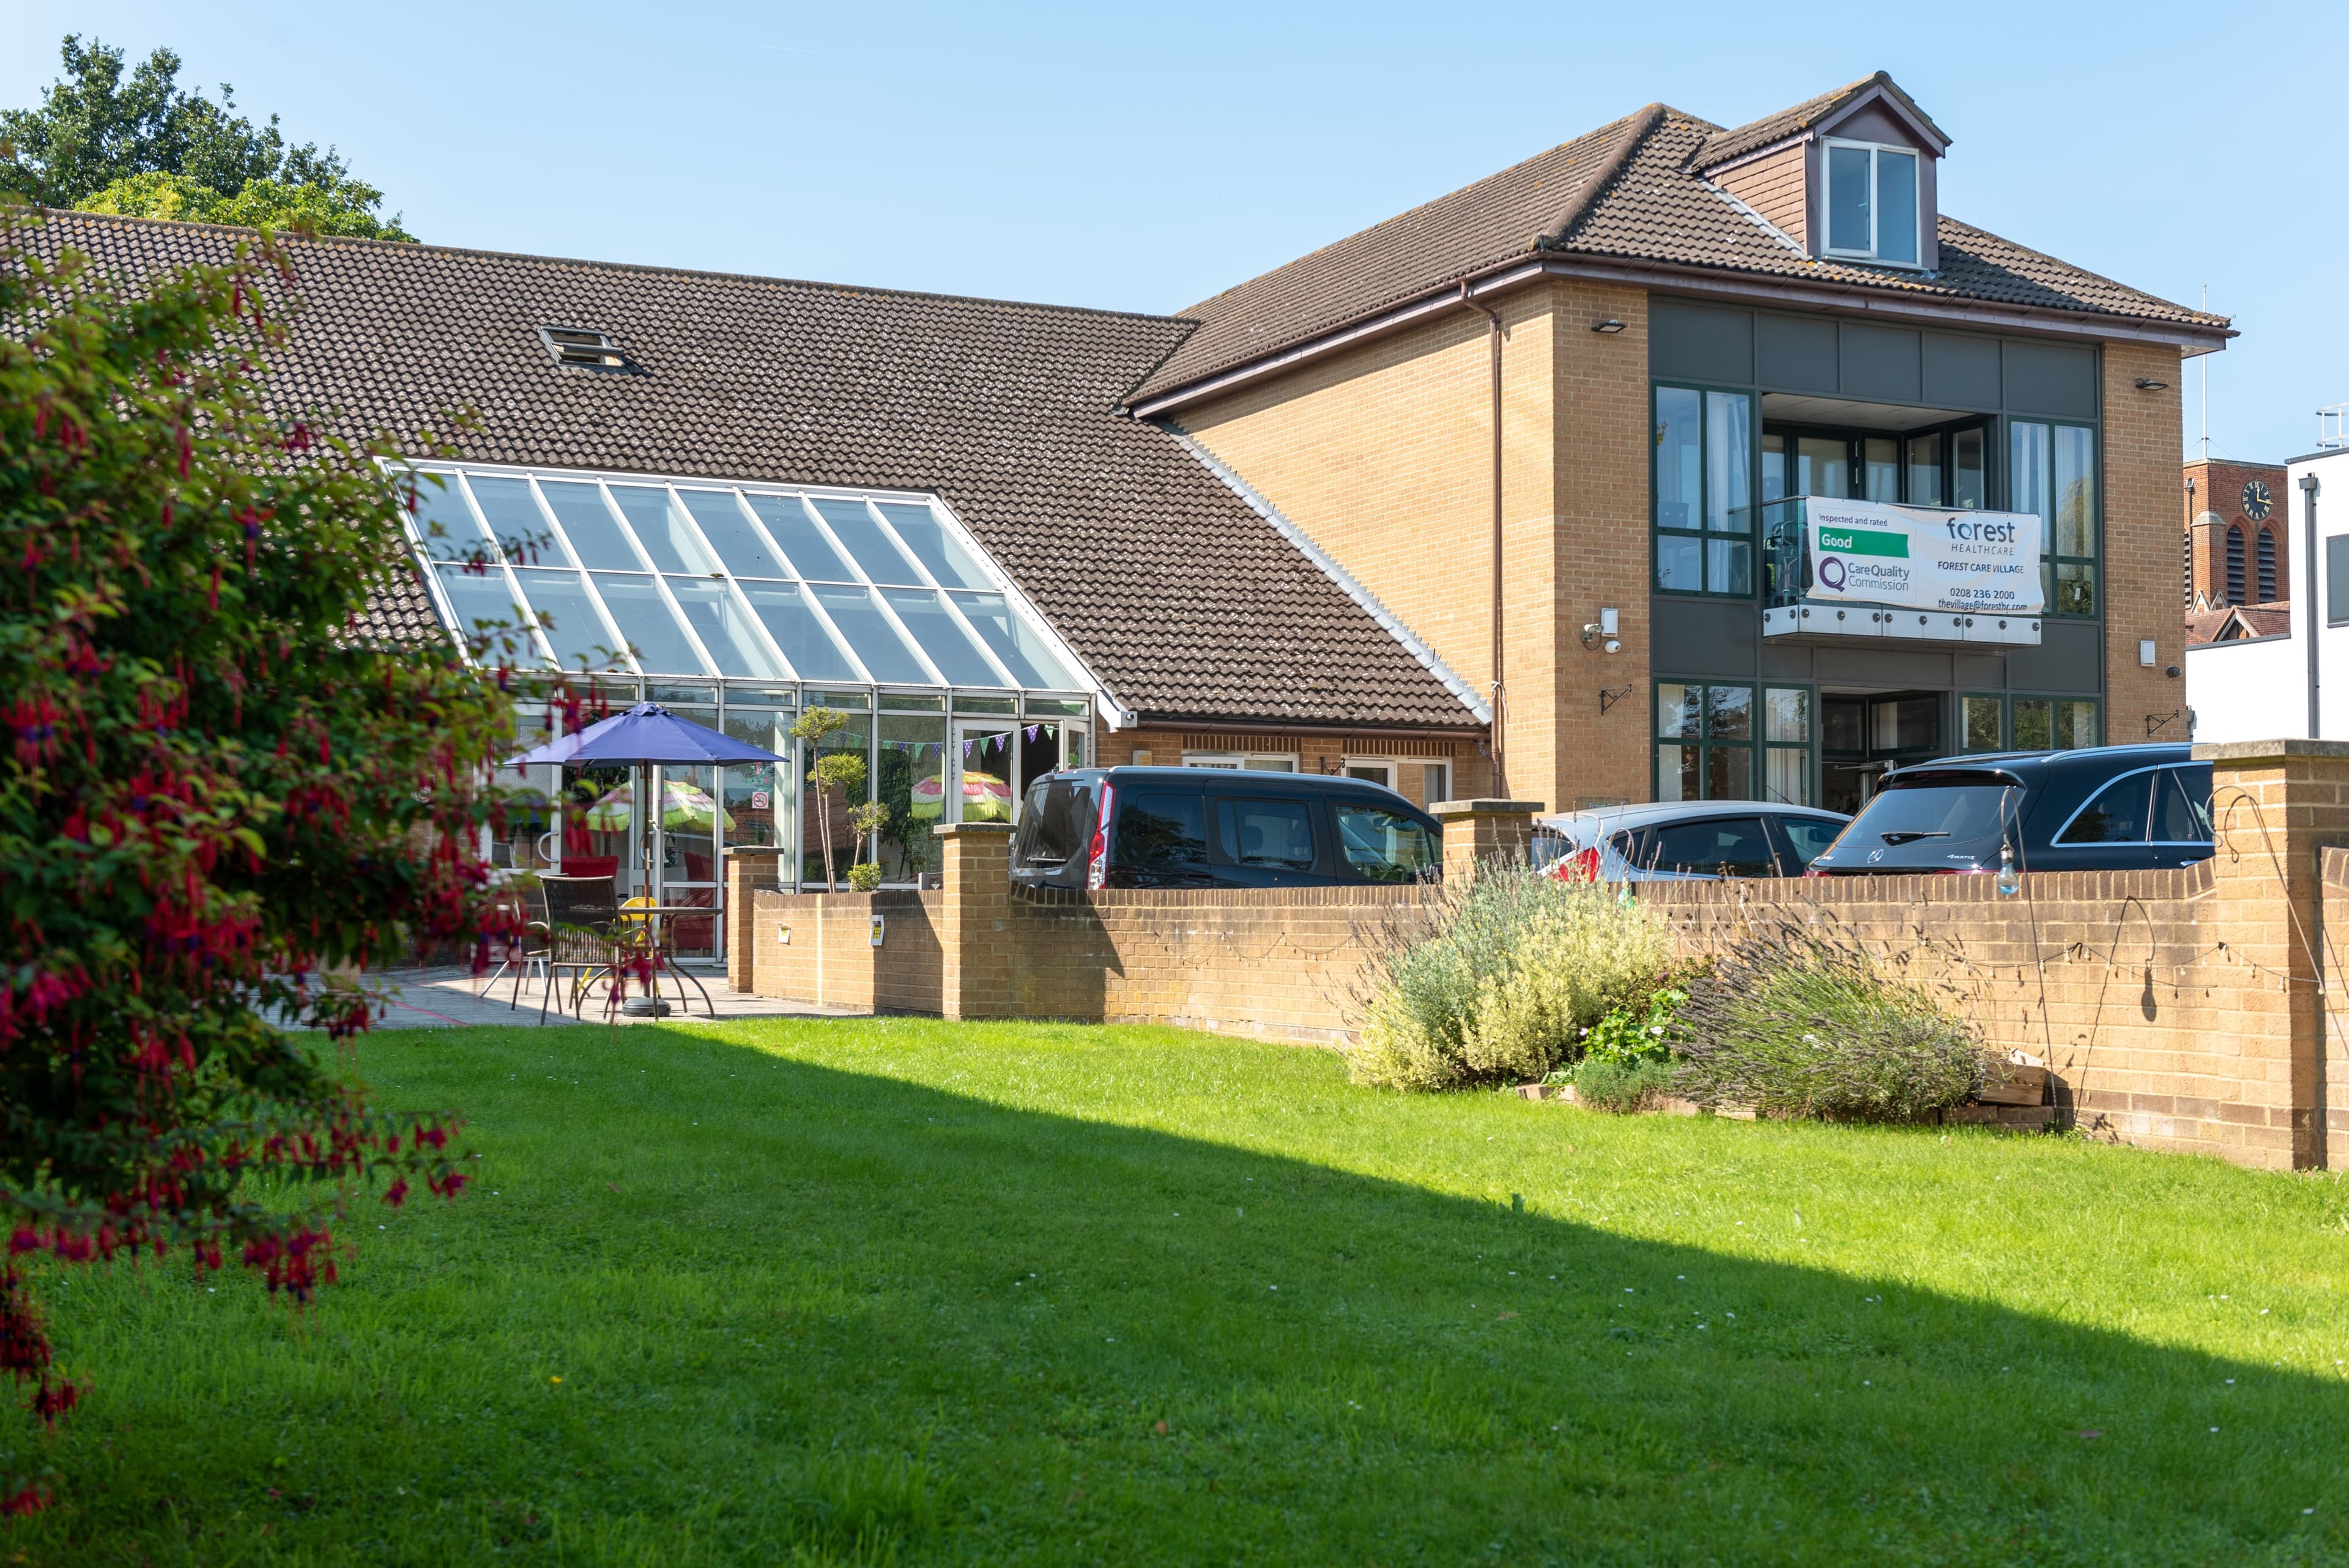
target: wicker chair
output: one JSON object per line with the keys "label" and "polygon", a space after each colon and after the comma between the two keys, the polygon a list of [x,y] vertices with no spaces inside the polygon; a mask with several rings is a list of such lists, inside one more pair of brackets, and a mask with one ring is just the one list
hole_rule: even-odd
{"label": "wicker chair", "polygon": [[544,959],[545,979],[540,1020],[543,1025],[552,1003],[557,975],[569,975],[571,983],[564,1010],[584,1013],[584,998],[599,977],[615,977],[620,941],[615,876],[549,876],[539,879],[546,907],[547,947]]}

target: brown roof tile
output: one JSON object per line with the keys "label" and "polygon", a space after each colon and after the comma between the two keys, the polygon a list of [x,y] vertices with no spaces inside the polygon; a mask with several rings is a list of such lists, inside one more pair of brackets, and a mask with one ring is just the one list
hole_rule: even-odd
{"label": "brown roof tile", "polygon": [[[1470,711],[1375,618],[1164,430],[1117,413],[1118,398],[1191,330],[1166,318],[357,240],[290,241],[304,305],[274,370],[282,397],[320,410],[336,434],[440,430],[471,460],[931,491],[945,499],[1114,694],[1151,718],[1461,728],[1475,724]],[[27,238],[41,252],[73,245],[125,275],[225,258],[243,231],[53,211]],[[535,335],[541,325],[580,325],[610,331],[641,370],[626,377],[558,367]],[[388,586],[373,607],[379,635],[414,636],[432,624],[421,588],[410,581]],[[452,430],[446,416],[463,404],[479,412],[475,428]]]}
{"label": "brown roof tile", "polygon": [[1718,130],[1705,140],[1692,163],[1698,170],[1708,170],[1816,126],[1871,88],[1880,87],[1931,131],[1943,146],[1949,145],[1949,139],[1886,72],[1880,72],[1730,130]]}

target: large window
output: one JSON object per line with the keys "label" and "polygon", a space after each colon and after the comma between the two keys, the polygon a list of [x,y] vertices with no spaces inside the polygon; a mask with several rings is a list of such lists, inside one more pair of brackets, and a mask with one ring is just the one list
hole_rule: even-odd
{"label": "large window", "polygon": [[1911,266],[1919,264],[1920,247],[1919,156],[1914,150],[1861,143],[1829,141],[1826,146],[1827,230],[1826,253],[1833,256]]}
{"label": "large window", "polygon": [[2091,616],[2097,613],[2098,511],[2095,430],[2084,426],[2019,420],[2010,423],[2010,503],[2012,511],[2036,513],[2043,521],[2043,583],[2048,615]]}
{"label": "large window", "polygon": [[1656,583],[1664,592],[1744,596],[1753,593],[1754,515],[1752,397],[1747,394],[1660,385],[1654,390]]}
{"label": "large window", "polygon": [[1963,751],[1971,752],[2069,749],[2102,745],[2100,703],[2095,698],[1994,694],[1969,694],[1960,696]]}
{"label": "large window", "polygon": [[1812,803],[1813,695],[1808,687],[1761,686],[1739,683],[1663,681],[1657,685],[1656,735],[1657,742],[1656,799],[1670,800],[1764,799],[1795,804]]}

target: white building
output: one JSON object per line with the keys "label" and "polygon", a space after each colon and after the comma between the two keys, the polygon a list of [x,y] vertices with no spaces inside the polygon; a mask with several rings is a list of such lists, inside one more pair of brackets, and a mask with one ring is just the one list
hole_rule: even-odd
{"label": "white building", "polygon": [[[2184,658],[2187,696],[2194,740],[2207,742],[2299,738],[2349,739],[2349,447],[2339,447],[2292,459],[2283,497],[2290,524],[2287,566],[2290,627],[2282,634],[2189,645]],[[2312,626],[2317,630],[2313,650],[2308,642]]]}

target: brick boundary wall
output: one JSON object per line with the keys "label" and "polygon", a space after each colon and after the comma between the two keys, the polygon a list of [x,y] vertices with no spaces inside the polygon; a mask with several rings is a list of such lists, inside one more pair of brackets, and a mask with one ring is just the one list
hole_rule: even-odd
{"label": "brick boundary wall", "polygon": [[[1644,883],[1638,895],[1671,920],[1682,954],[1699,957],[1781,919],[1837,926],[1921,983],[1948,985],[1990,1047],[2023,1052],[2051,1068],[2057,1100],[2085,1129],[2133,1143],[2276,1169],[2332,1167],[2349,1158],[2349,743],[2290,740],[2198,747],[2214,767],[2217,853],[2196,867],[2158,871],[2027,874],[2018,895],[2001,896],[1991,875]],[[1015,896],[1009,882],[1009,832],[997,824],[940,829],[947,852],[943,892],[822,895],[753,889],[729,906],[732,985],[759,995],[959,1017],[1044,1017],[1160,1023],[1312,1044],[1343,1044],[1354,1025],[1350,1002],[1370,954],[1425,900],[1418,888],[1154,890]],[[1520,853],[1533,803],[1488,800],[1444,804],[1446,877],[1467,875],[1490,856]],[[869,938],[874,913],[885,918],[883,946]]]}

